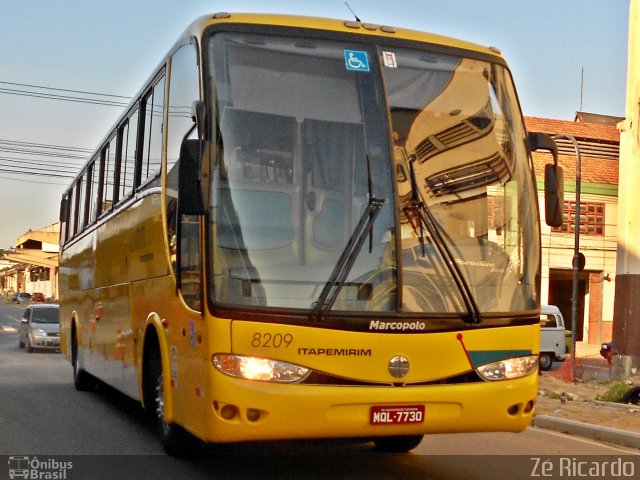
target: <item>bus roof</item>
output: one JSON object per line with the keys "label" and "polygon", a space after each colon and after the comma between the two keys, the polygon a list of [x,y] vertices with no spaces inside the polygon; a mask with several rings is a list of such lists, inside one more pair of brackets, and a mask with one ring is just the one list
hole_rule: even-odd
{"label": "bus roof", "polygon": [[221,12],[203,16],[194,21],[184,33],[190,36],[196,36],[208,26],[221,23],[236,24],[249,24],[304,28],[374,36],[422,42],[475,52],[495,57],[504,61],[498,48],[482,46],[474,43],[436,34],[386,25],[363,22],[317,17],[277,14],[237,13]]}

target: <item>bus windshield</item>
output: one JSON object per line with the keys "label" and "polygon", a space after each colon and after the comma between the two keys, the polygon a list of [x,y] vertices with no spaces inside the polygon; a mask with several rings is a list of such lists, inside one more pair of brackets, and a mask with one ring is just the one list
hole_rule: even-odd
{"label": "bus windshield", "polygon": [[224,32],[208,37],[209,103],[215,115],[217,149],[210,208],[210,285],[215,301],[224,305],[341,311],[464,314],[473,308],[486,314],[534,309],[538,255],[536,197],[525,146],[525,134],[510,77],[504,67],[486,61],[409,49],[333,40],[267,34]]}

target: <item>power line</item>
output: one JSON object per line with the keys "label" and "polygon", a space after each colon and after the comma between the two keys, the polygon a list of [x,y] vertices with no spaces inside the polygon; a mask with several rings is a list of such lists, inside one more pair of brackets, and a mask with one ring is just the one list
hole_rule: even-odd
{"label": "power line", "polygon": [[[91,98],[75,96],[54,94],[36,91],[0,87],[0,93],[12,95],[72,102],[108,106],[125,107],[130,103],[114,100],[105,100],[98,98]],[[13,82],[0,81],[0,85],[8,85],[53,91],[57,91],[102,97],[119,98],[129,100],[133,97],[77,90],[56,88]],[[169,117],[191,118],[191,106],[186,106],[175,105],[169,107]],[[164,106],[152,105],[152,116],[162,116]]]}
{"label": "power line", "polygon": [[107,106],[126,107],[128,103],[122,102],[94,99],[61,95],[50,94],[20,90],[3,88],[0,88],[0,93],[37,98],[56,100],[78,103],[92,104],[97,105]]}
{"label": "power line", "polygon": [[[7,157],[0,154],[0,160],[4,160],[10,162],[33,163],[37,165],[42,165],[52,167],[70,168],[75,169],[81,168],[84,164],[84,162],[73,163],[57,162],[53,162],[46,158],[24,157]],[[0,153],[2,150],[0,148]]]}
{"label": "power line", "polygon": [[[90,149],[67,146],[6,139],[0,139],[0,153],[11,152],[18,156],[6,156],[0,155],[0,173],[23,176],[46,176],[52,179],[73,179],[89,157]],[[17,178],[3,176],[4,180],[23,181],[31,181]],[[45,183],[62,186],[62,183],[50,182],[37,182],[33,183]],[[56,162],[55,158],[64,159]]]}
{"label": "power line", "polygon": [[82,160],[86,161],[89,158],[86,156],[75,155],[66,153],[46,152],[41,152],[36,150],[28,149],[12,148],[0,147],[0,150],[7,152],[13,153],[24,154],[34,154],[47,157],[53,157],[73,159]]}
{"label": "power line", "polygon": [[[39,181],[32,178],[7,177],[0,174],[0,179],[5,180],[12,182],[34,183],[40,185],[48,185],[56,187],[67,187],[70,183],[63,180],[60,183],[52,181]],[[23,176],[22,174],[6,173],[9,175],[19,175]]]}
{"label": "power line", "polygon": [[70,179],[75,178],[75,175],[70,174],[65,176],[62,172],[52,173],[46,173],[43,171],[36,172],[32,171],[25,172],[24,170],[13,170],[12,168],[0,167],[0,172],[5,173],[14,173],[20,175],[36,175],[44,177],[51,177],[68,178]]}
{"label": "power line", "polygon": [[9,177],[1,176],[0,174],[0,179],[8,180],[14,182],[24,182],[32,184],[38,184],[64,187],[68,185],[68,183],[45,182],[29,179],[24,179]]}
{"label": "power line", "polygon": [[18,141],[14,140],[0,139],[0,144],[7,144],[13,146],[25,146],[41,148],[47,149],[64,150],[80,152],[91,153],[93,150],[87,148],[75,147],[64,146],[48,144],[43,144],[31,142]]}
{"label": "power line", "polygon": [[45,90],[58,91],[91,95],[108,97],[121,98],[129,100],[131,97],[109,94],[76,90],[48,87],[35,85],[3,81],[0,81],[0,84],[10,85],[23,87],[36,88]]}
{"label": "power line", "polygon": [[[89,158],[88,154],[91,150],[84,148],[80,148],[61,145],[53,145],[44,143],[26,142],[16,140],[0,139],[0,152],[4,153],[11,152],[19,156],[8,156],[0,155],[0,166],[5,167],[4,172],[8,169],[22,169],[18,174],[13,170],[6,172],[18,175],[44,175],[51,176],[57,174],[69,174],[62,178],[72,178]],[[55,162],[54,158],[59,158],[64,160]]]}
{"label": "power line", "polygon": [[25,171],[9,169],[9,168],[0,167],[0,172],[5,173],[9,173],[25,175],[31,175],[44,176],[57,177],[59,178],[72,179],[76,177],[73,175],[63,175],[59,173],[42,173],[33,171],[25,172]]}
{"label": "power line", "polygon": [[31,171],[36,171],[49,172],[75,174],[77,173],[78,169],[71,165],[48,165],[45,163],[33,161],[32,160],[26,161],[16,160],[9,158],[0,156],[0,166],[14,168],[23,168],[27,169],[24,173],[28,173]]}

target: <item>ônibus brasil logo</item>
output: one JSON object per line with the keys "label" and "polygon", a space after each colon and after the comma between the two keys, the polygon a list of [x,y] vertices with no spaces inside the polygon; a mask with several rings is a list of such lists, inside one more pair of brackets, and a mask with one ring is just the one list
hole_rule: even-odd
{"label": "\u00f4nibus brasil logo", "polygon": [[9,474],[10,479],[54,480],[63,480],[67,479],[67,471],[73,468],[71,461],[60,461],[51,458],[43,459],[38,459],[38,457],[20,456],[10,456],[8,460]]}

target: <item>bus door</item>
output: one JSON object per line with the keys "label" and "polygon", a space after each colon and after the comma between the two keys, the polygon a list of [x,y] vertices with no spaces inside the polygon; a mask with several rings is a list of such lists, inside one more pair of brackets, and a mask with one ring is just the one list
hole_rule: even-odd
{"label": "bus door", "polygon": [[172,312],[170,321],[174,327],[170,340],[169,351],[171,369],[170,378],[176,412],[181,412],[180,421],[201,435],[206,435],[203,429],[206,424],[206,393],[208,365],[206,342],[206,322],[202,314],[202,287],[201,282],[202,274],[200,224],[200,217],[193,215],[181,215],[178,230],[179,241],[178,246],[179,250],[177,267],[180,271],[180,295],[184,303],[178,302]]}

